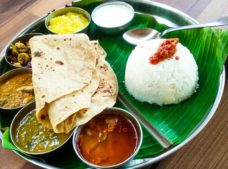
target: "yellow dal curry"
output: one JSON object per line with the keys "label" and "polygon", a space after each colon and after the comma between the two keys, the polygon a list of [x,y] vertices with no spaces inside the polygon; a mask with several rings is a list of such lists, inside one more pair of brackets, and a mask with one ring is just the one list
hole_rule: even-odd
{"label": "yellow dal curry", "polygon": [[67,12],[66,14],[52,18],[49,22],[49,24],[48,28],[53,32],[60,34],[68,34],[77,32],[81,30],[87,26],[89,22],[89,21],[84,15],[77,13],[71,12]]}
{"label": "yellow dal curry", "polygon": [[34,96],[32,84],[32,74],[28,73],[24,73],[13,76],[9,79],[8,79],[0,85],[0,107],[7,108],[16,108],[28,103],[33,100],[34,100]]}

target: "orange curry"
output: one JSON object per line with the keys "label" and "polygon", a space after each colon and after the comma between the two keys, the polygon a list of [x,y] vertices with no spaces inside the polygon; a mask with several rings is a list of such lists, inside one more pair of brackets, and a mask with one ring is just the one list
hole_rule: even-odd
{"label": "orange curry", "polygon": [[109,166],[117,164],[122,162],[128,158],[134,151],[137,145],[138,141],[137,135],[134,127],[130,121],[123,116],[119,115],[109,114],[103,114],[96,117],[86,124],[82,129],[79,136],[78,143],[77,143],[80,150],[81,155],[88,161],[94,164],[101,166]]}

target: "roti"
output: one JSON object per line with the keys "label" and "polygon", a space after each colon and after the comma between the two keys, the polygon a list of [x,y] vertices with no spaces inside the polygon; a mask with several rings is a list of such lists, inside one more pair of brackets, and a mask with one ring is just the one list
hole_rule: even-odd
{"label": "roti", "polygon": [[47,128],[53,128],[50,123],[50,119],[47,110],[47,105],[61,97],[82,89],[91,83],[92,73],[95,69],[96,62],[97,58],[96,52],[93,46],[90,42],[87,36],[83,34],[79,34],[77,35],[49,35],[33,37],[29,40],[32,56],[32,70],[33,75],[32,77],[34,89],[36,104],[37,119]]}
{"label": "roti", "polygon": [[84,88],[80,90],[74,92],[66,96],[56,100],[51,103],[48,107],[48,112],[50,119],[50,121],[54,130],[54,132],[59,133],[69,133],[76,125],[75,120],[75,116],[80,116],[80,113],[87,110],[90,107],[91,103],[91,98],[92,96],[96,91],[98,87],[99,83],[99,76],[98,76],[96,71],[93,72],[93,77],[90,84],[88,85]]}
{"label": "roti", "polygon": [[87,35],[83,34],[75,34],[73,35],[46,35],[32,38],[29,42],[30,44],[32,55],[33,82],[36,104],[36,118],[46,127],[52,129],[57,133],[68,133],[75,127],[85,123],[104,109],[104,108],[113,106],[115,104],[118,91],[118,86],[115,74],[108,63],[105,61],[106,53],[97,41],[90,41]]}
{"label": "roti", "polygon": [[116,103],[116,99],[118,94],[118,84],[116,76],[114,72],[108,62],[107,62],[103,59],[99,59],[99,61],[97,66],[98,74],[99,72],[100,80],[99,85],[95,93],[92,97],[91,104],[88,110],[81,114],[81,117],[76,120],[76,126],[78,126],[86,123],[101,112],[106,108],[111,107]]}

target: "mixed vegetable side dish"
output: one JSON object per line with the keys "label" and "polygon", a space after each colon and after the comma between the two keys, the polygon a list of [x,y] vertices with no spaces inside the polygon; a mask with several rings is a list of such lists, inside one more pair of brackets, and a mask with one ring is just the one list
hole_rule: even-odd
{"label": "mixed vegetable side dish", "polygon": [[10,52],[8,57],[8,61],[12,64],[17,67],[26,66],[31,67],[31,52],[29,42],[25,42],[25,43],[19,41],[17,42],[13,44],[13,43],[11,44],[9,50],[10,48]]}

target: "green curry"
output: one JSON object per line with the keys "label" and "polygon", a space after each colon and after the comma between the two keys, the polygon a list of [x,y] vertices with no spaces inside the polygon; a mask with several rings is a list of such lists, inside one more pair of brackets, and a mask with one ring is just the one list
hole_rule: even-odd
{"label": "green curry", "polygon": [[35,110],[29,113],[16,125],[15,130],[15,134],[14,139],[18,147],[26,152],[37,153],[47,152],[52,150],[58,147],[64,143],[67,139],[69,135],[70,134],[57,134],[55,133],[51,130],[44,127],[37,121],[35,113]]}

